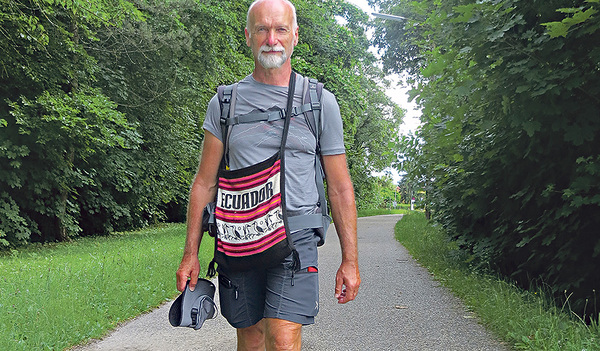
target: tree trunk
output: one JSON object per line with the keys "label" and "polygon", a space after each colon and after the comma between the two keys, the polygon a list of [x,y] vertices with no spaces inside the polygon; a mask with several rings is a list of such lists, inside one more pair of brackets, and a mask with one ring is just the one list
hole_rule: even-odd
{"label": "tree trunk", "polygon": [[[67,215],[67,201],[71,191],[68,184],[63,184],[60,193],[60,211],[57,222],[58,240],[61,241],[69,241],[69,233],[65,224],[64,221]],[[77,47],[79,43],[78,27],[77,22],[77,18],[75,14],[71,13],[72,21],[71,26],[71,30],[73,34],[73,41],[74,47]],[[66,154],[67,166],[69,170],[73,169],[75,150],[71,144]],[[73,75],[70,80],[70,93],[73,94],[78,88],[78,77],[76,72],[73,72]],[[75,67],[77,67],[78,61],[78,54],[75,50],[73,54],[73,62]],[[67,183],[66,178],[64,183]]]}
{"label": "tree trunk", "polygon": [[[69,234],[66,226],[63,219],[66,219],[67,213],[67,202],[70,191],[69,187],[64,183],[60,191],[60,203],[59,207],[60,211],[59,215],[57,218],[57,229],[58,235],[57,239],[62,242],[69,240]],[[73,147],[70,147],[68,152],[66,156],[69,168],[72,168],[74,160],[74,156],[75,152]]]}

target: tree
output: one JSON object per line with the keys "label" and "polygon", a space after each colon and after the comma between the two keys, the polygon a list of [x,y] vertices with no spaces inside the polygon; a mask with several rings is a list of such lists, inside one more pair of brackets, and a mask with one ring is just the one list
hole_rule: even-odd
{"label": "tree", "polygon": [[[183,220],[189,184],[195,172],[203,133],[201,127],[207,104],[218,85],[239,80],[251,72],[253,62],[243,34],[249,1],[236,2],[181,0],[165,1],[23,1],[5,0],[0,3],[0,81],[0,245],[5,246],[34,241],[66,240],[77,235],[105,234],[117,230],[127,230],[163,220]],[[302,36],[293,59],[293,67],[301,73],[321,80],[337,95],[343,117],[350,170],[356,184],[358,206],[370,206],[371,190],[377,184],[371,173],[390,164],[395,151],[385,148],[393,141],[402,113],[385,95],[383,74],[370,52],[365,34],[368,17],[355,7],[340,0],[318,1],[296,1]],[[347,24],[340,25],[333,16],[345,17]]]}
{"label": "tree", "polygon": [[[413,94],[423,108],[423,127],[419,135],[423,142],[420,148],[426,176],[431,182],[432,190],[428,197],[438,220],[445,225],[460,243],[483,261],[493,263],[499,270],[528,287],[532,279],[550,285],[557,296],[573,293],[571,305],[577,312],[583,313],[586,298],[590,296],[600,280],[595,268],[600,262],[600,238],[596,235],[600,216],[597,175],[600,168],[598,144],[600,121],[597,117],[600,110],[600,67],[598,1],[517,1],[476,2],[455,0],[410,2],[375,1],[381,8],[414,20],[394,26],[381,23],[377,33],[380,46],[386,52],[387,68],[391,70],[408,70],[416,87]],[[399,55],[393,51],[399,49],[409,50]],[[399,63],[397,57],[407,60]]]}
{"label": "tree", "polygon": [[138,141],[133,128],[110,100],[91,85],[95,63],[82,46],[82,38],[94,39],[94,30],[104,25],[117,25],[128,16],[135,18],[138,13],[129,3],[117,1],[109,7],[100,2],[56,1],[54,5],[30,1],[20,2],[8,0],[1,3],[2,25],[0,88],[0,132],[2,143],[0,150],[3,168],[0,172],[0,203],[10,211],[0,213],[0,237],[3,244],[27,240],[32,234],[43,240],[59,239],[63,240],[78,233],[77,218],[79,210],[76,189],[82,185],[93,181],[86,163],[95,153],[102,153],[111,148],[133,148]]}

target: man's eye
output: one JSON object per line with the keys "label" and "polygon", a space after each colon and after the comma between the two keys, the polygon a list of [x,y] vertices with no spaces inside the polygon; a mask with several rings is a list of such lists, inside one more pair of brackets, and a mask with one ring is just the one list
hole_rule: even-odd
{"label": "man's eye", "polygon": [[286,28],[279,28],[278,27],[277,32],[282,33],[287,33],[288,31],[288,29]]}

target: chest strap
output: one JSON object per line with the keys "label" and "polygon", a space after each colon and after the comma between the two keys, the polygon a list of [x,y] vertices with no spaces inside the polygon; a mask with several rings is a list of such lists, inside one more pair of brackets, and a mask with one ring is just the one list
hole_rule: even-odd
{"label": "chest strap", "polygon": [[[230,116],[225,118],[221,117],[221,124],[228,126],[247,123],[252,123],[264,121],[270,122],[284,119],[286,114],[286,108],[262,112],[254,112],[240,116]],[[303,114],[309,111],[322,109],[319,101],[315,102],[307,103],[300,106],[293,107],[290,116],[295,117]]]}

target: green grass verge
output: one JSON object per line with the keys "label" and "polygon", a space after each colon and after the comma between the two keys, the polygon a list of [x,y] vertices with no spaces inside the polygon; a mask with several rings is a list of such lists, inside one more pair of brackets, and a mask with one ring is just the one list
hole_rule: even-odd
{"label": "green grass verge", "polygon": [[[122,233],[105,237],[80,239],[69,243],[34,246],[0,256],[0,350],[60,350],[93,338],[100,338],[119,323],[134,317],[157,306],[176,295],[175,276],[181,257],[185,240],[185,225],[177,224],[148,229],[133,233]],[[201,250],[201,267],[205,270],[212,255],[212,240],[204,240]]]}
{"label": "green grass verge", "polygon": [[557,307],[541,292],[527,292],[491,274],[479,272],[466,263],[466,257],[458,253],[456,245],[448,240],[443,231],[429,224],[421,213],[411,213],[398,222],[395,229],[396,237],[409,251],[413,257],[429,270],[437,280],[449,288],[464,301],[488,328],[496,335],[518,350],[564,350],[583,351],[600,350],[600,328],[597,323],[586,325],[570,313],[567,308],[562,309]]}

